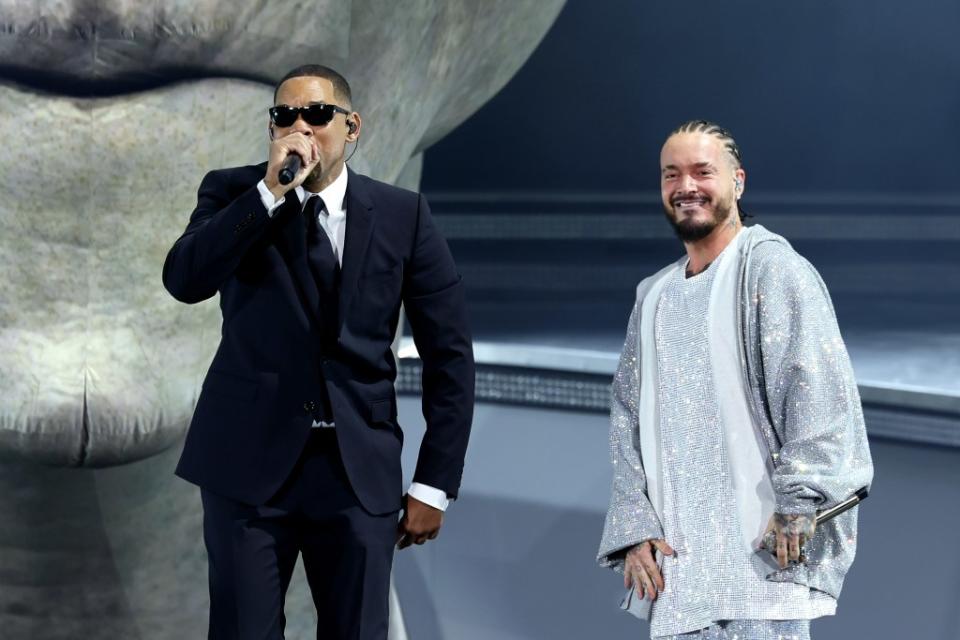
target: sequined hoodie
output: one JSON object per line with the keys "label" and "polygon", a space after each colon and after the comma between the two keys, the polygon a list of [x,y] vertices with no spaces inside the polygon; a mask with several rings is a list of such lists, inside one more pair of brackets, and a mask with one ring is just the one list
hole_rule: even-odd
{"label": "sequined hoodie", "polygon": [[[736,307],[742,370],[750,408],[771,454],[777,511],[786,514],[810,514],[836,504],[872,481],[873,470],[858,390],[826,286],[812,265],[792,249],[787,240],[755,224],[741,243]],[[662,527],[650,500],[640,452],[638,403],[640,388],[639,326],[643,301],[653,284],[670,266],[638,284],[637,296],[612,390],[610,420],[610,447],[614,474],[610,500],[598,556],[599,564],[622,573],[625,552],[641,541],[663,537]],[[857,517],[856,507],[819,527],[805,546],[806,562],[768,575],[767,580],[796,582],[838,597],[856,549]]]}

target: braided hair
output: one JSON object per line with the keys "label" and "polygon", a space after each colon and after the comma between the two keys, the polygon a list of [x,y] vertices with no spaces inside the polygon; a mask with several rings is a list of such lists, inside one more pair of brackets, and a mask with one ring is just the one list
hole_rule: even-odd
{"label": "braided hair", "polygon": [[[703,133],[718,138],[733,161],[734,169],[742,168],[741,152],[735,140],[729,131],[716,123],[700,119],[695,119],[684,122],[671,132],[670,136],[685,133]],[[735,200],[739,216],[742,222],[747,217],[752,217],[744,211],[740,204],[739,200]]]}

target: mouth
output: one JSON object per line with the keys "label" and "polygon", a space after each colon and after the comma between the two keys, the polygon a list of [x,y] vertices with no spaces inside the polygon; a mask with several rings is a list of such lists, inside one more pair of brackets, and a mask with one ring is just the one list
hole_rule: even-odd
{"label": "mouth", "polygon": [[301,63],[309,43],[324,43],[307,49],[320,59],[345,59],[349,50],[350,3],[322,0],[312,3],[311,11],[324,20],[304,20],[299,3],[258,3],[248,0],[237,3],[213,0],[189,9],[168,0],[148,3],[126,2],[118,0],[67,0],[56,3],[24,3],[6,14],[0,36],[0,81],[45,93],[78,97],[106,97],[144,92],[195,80],[228,78],[272,85],[278,70],[289,69]]}
{"label": "mouth", "polygon": [[[338,0],[314,0],[310,10],[323,19],[304,20],[300,4],[212,1],[197,3],[66,0],[55,3],[24,3],[6,17],[0,32],[0,137],[20,141],[24,130],[40,133],[0,159],[0,185],[9,196],[0,206],[0,226],[18,233],[0,234],[0,266],[6,276],[0,286],[0,456],[32,460],[55,466],[97,467],[122,464],[153,455],[175,444],[186,429],[204,368],[213,350],[200,338],[220,322],[212,306],[184,318],[154,283],[158,266],[196,200],[192,187],[211,166],[249,165],[262,160],[263,125],[278,71],[292,68],[307,58],[345,60],[349,52],[351,3]],[[53,188],[38,188],[30,170],[41,165]],[[7,268],[30,263],[31,270]],[[122,164],[123,171],[101,170]]]}
{"label": "mouth", "polygon": [[[177,304],[158,284],[159,267],[197,202],[196,185],[210,168],[253,164],[264,159],[266,114],[279,74],[308,60],[324,60],[346,70],[370,98],[369,119],[368,158],[360,154],[353,165],[359,172],[418,183],[420,171],[404,173],[425,148],[445,135],[490,97],[514,74],[552,24],[563,2],[508,3],[514,29],[503,33],[501,21],[469,2],[470,11],[408,16],[403,4],[314,0],[305,14],[302,3],[212,0],[201,2],[94,0],[22,3],[0,0],[5,11],[0,28],[0,139],[11,143],[0,159],[0,273],[0,460],[29,460],[55,466],[111,467],[155,455],[182,439],[220,332],[220,313],[215,300],[193,307]],[[462,51],[487,51],[494,33],[508,38],[479,65],[475,56],[457,56],[440,65],[445,49],[401,48],[402,55],[380,59],[378,46],[385,34],[410,32],[446,43],[456,38]],[[430,102],[432,115],[422,127],[421,98]],[[429,97],[418,93],[419,79],[431,78]],[[461,24],[472,24],[469,37],[462,36]]]}
{"label": "mouth", "polygon": [[704,208],[711,202],[710,198],[704,195],[685,195],[671,199],[671,204],[678,212],[691,212],[699,208]]}

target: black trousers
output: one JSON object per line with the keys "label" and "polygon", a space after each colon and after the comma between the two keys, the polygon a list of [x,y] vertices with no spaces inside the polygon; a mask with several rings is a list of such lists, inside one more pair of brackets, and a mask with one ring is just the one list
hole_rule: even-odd
{"label": "black trousers", "polygon": [[205,541],[209,565],[210,617],[208,640],[280,640],[284,638],[284,599],[298,555],[302,553],[305,570],[318,615],[317,640],[386,640],[388,625],[389,580],[396,537],[397,513],[374,517],[363,509],[350,486],[339,454],[335,429],[314,429],[296,468],[276,496],[263,506],[251,506],[202,490]]}

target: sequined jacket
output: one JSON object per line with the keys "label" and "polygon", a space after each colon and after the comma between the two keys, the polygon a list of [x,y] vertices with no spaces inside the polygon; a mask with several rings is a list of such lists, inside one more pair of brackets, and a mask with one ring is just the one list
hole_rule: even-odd
{"label": "sequined jacket", "polygon": [[[773,480],[778,512],[788,514],[811,514],[841,501],[872,481],[873,470],[858,390],[826,286],[812,265],[792,249],[787,240],[755,224],[741,243],[737,308],[741,350],[741,365],[749,395],[748,402],[772,456]],[[661,525],[647,493],[647,485],[640,454],[638,402],[640,389],[639,327],[642,303],[652,285],[674,264],[638,284],[637,300],[630,318],[627,336],[614,380],[611,400],[610,447],[614,474],[610,502],[598,555],[599,564],[622,573],[625,551],[645,540],[663,537]],[[800,583],[838,597],[856,549],[857,517],[856,507],[819,527],[805,547],[806,563],[773,573],[766,579]]]}

